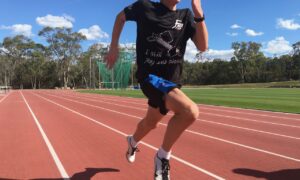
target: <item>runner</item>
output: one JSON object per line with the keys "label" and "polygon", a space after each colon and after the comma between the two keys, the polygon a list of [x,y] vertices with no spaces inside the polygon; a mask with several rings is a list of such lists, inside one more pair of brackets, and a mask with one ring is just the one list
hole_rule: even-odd
{"label": "runner", "polygon": [[204,20],[205,20],[200,0],[192,0],[192,6],[193,12],[188,9],[177,9],[176,7],[180,0],[162,0],[159,2],[154,2],[147,0],[139,0],[126,8],[118,14],[114,26],[110,48],[109,52],[106,58],[108,68],[112,68],[116,61],[119,53],[118,45],[121,32],[126,21],[135,21],[137,24],[137,40],[136,44],[137,62],[137,68],[136,76],[143,92],[148,99],[148,110],[144,118],[140,121],[134,134],[127,137],[128,144],[127,159],[130,163],[134,163],[138,143],[152,130],[157,127],[158,122],[167,114],[169,110],[174,111],[174,116],[170,119],[163,141],[162,145],[154,158],[155,163],[154,178],[158,180],[166,180],[170,179],[170,167],[169,163],[172,147],[184,131],[197,119],[199,112],[197,105],[181,91],[180,77],[182,72],[183,60],[187,41],[191,38],[199,51],[205,51],[208,47],[208,34]]}

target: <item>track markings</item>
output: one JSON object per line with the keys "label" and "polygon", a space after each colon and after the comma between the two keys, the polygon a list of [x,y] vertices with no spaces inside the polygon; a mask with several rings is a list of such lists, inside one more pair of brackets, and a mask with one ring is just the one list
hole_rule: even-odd
{"label": "track markings", "polygon": [[[265,150],[257,148],[242,144],[227,140],[220,138],[215,137],[204,134],[189,130],[186,130],[186,132],[196,135],[205,137],[216,140],[233,145],[234,145],[248,149],[263,153],[274,156],[297,162],[300,162],[300,159],[298,159],[283,155]],[[72,100],[65,98],[53,95],[47,94],[47,95],[55,97],[69,101],[81,104],[92,107],[108,111],[119,114],[135,118],[140,119],[143,117],[140,117],[117,111],[89,104],[78,101]],[[159,123],[160,125],[167,126],[167,124],[161,123]],[[49,101],[51,101],[50,99]]]}
{"label": "track markings", "polygon": [[[243,127],[233,125],[222,123],[212,121],[203,119],[204,118],[199,119],[198,117],[197,121],[202,122],[210,123],[233,128],[241,129],[249,131],[262,133],[276,136],[293,139],[298,140],[300,140],[300,137],[296,137],[287,135],[277,134],[279,133],[274,133],[266,131],[259,130]],[[75,97],[77,98],[86,100],[96,102],[100,102],[117,106],[122,107],[138,110],[142,111],[146,111],[148,109],[143,108],[139,108],[125,105],[117,104],[105,101],[106,100],[93,100],[81,97]],[[74,96],[64,95],[65,96],[70,97],[70,98]],[[168,114],[168,116],[172,116],[172,114]]]}
{"label": "track markings", "polygon": [[1,103],[12,93],[10,92],[0,100],[0,104]]}
{"label": "track markings", "polygon": [[69,179],[69,175],[67,173],[56,152],[47,136],[38,120],[31,108],[26,99],[21,91],[20,92],[20,93],[23,99],[35,122],[45,142],[52,157],[61,175],[65,180]]}
{"label": "track markings", "polygon": [[[123,136],[127,136],[129,135],[125,133],[107,125],[96,120],[92,118],[82,114],[74,110],[62,105],[51,100],[35,93],[32,93],[32,94],[41,98],[64,109],[69,111],[93,122],[104,127],[113,131]],[[225,180],[225,179],[217,175],[210,172],[195,165],[180,158],[176,156],[172,155],[172,157],[173,159],[178,161],[185,165],[190,167],[198,171],[208,175],[218,180]],[[147,143],[143,142],[140,143],[154,150],[158,150],[159,149]]]}
{"label": "track markings", "polygon": [[[263,117],[267,117],[281,119],[285,119],[289,120],[300,121],[300,118],[285,117],[279,116],[262,114],[258,113],[260,110],[245,109],[232,107],[219,106],[207,105],[201,104],[197,104],[199,108],[203,109],[207,109],[216,111],[233,113],[238,114],[259,116]],[[113,98],[104,97],[104,99],[106,99],[112,101],[123,102],[131,104],[139,105],[143,105],[146,104],[141,102],[143,101],[138,101],[132,102],[121,100],[116,100]],[[289,113],[276,112],[266,111],[261,110],[261,113],[262,112],[278,114],[285,115],[293,115],[297,116],[297,115]],[[229,109],[229,108],[233,109],[242,110],[244,111],[242,112],[241,112],[230,110],[223,110],[225,109]],[[256,113],[244,112],[245,111],[247,111],[258,112]],[[211,107],[216,107],[219,109],[213,108]],[[205,106],[211,106],[209,107],[203,107]],[[88,97],[88,96],[86,96],[84,97]],[[223,109],[222,109],[220,108],[225,108]],[[103,95],[102,98],[103,100]]]}

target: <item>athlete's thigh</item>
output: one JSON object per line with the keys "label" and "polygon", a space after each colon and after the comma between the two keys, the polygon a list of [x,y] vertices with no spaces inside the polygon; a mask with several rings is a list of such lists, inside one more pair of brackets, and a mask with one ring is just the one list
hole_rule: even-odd
{"label": "athlete's thigh", "polygon": [[165,96],[165,100],[166,108],[176,113],[178,113],[185,109],[189,108],[190,106],[195,104],[192,100],[183,93],[180,89],[176,88],[175,88],[166,95]]}

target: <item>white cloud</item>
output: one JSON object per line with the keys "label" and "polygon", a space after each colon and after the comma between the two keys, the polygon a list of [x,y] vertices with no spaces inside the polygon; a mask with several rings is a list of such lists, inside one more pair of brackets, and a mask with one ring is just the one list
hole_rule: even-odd
{"label": "white cloud", "polygon": [[0,26],[0,29],[11,30],[13,34],[19,35],[23,35],[29,37],[33,36],[32,31],[32,26],[28,24],[14,24],[16,25],[8,26]]}
{"label": "white cloud", "polygon": [[264,34],[263,32],[257,32],[254,30],[250,29],[246,29],[245,33],[249,36],[255,37],[256,36],[260,36]]}
{"label": "white cloud", "polygon": [[186,50],[184,58],[186,60],[192,62],[196,61],[196,58],[195,57],[198,52],[197,48],[196,47],[192,41],[190,39],[187,43]]}
{"label": "white cloud", "polygon": [[277,20],[277,26],[280,28],[291,30],[296,30],[300,29],[300,24],[293,22],[296,20],[292,19],[285,19],[287,20],[280,18],[278,19]]}
{"label": "white cloud", "polygon": [[226,33],[226,35],[233,37],[238,36],[238,33]]}
{"label": "white cloud", "polygon": [[241,29],[242,27],[237,24],[234,24],[229,28],[234,29]]}
{"label": "white cloud", "polygon": [[58,28],[71,28],[73,27],[73,23],[71,23],[75,21],[75,19],[74,18],[68,15],[58,16],[54,16],[50,14],[46,15],[48,16],[41,17],[37,17],[36,20],[36,22],[41,26],[45,27]]}
{"label": "white cloud", "polygon": [[121,48],[134,48],[135,50],[136,47],[136,43],[124,43],[126,44],[122,43],[120,45]]}
{"label": "white cloud", "polygon": [[[216,50],[210,49],[204,53],[203,54],[203,58],[206,60],[221,59],[226,60],[230,60],[233,56],[234,51],[233,49],[225,50]],[[195,62],[196,60],[196,58],[195,57],[198,52],[198,51],[194,44],[190,39],[187,43],[186,51],[184,59],[190,62]]]}
{"label": "white cloud", "polygon": [[80,29],[79,32],[80,33],[86,36],[88,40],[90,40],[105,39],[109,38],[109,36],[106,32],[102,31],[100,27],[98,25],[94,25],[89,28],[87,29]]}
{"label": "white cloud", "polygon": [[211,49],[206,52],[206,57],[207,55],[208,59],[218,59],[229,60],[233,57],[234,51],[233,49],[225,50],[215,50]]}
{"label": "white cloud", "polygon": [[276,37],[275,39],[268,42],[267,45],[266,49],[264,49],[264,52],[266,52],[270,54],[275,54],[280,55],[289,53],[293,49],[290,45],[289,41],[285,40],[285,38],[283,37]]}

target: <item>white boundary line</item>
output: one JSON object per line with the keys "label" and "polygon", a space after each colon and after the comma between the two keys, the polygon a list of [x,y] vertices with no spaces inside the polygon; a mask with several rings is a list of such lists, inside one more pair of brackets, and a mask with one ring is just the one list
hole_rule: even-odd
{"label": "white boundary line", "polygon": [[[200,114],[204,114],[213,116],[222,117],[233,119],[236,119],[242,121],[246,121],[259,123],[275,125],[279,126],[283,126],[293,128],[300,128],[300,126],[285,124],[279,123],[275,123],[267,121],[254,120],[254,119],[240,117],[230,116],[218,114],[208,113],[204,112],[200,112]],[[112,100],[112,99],[109,101],[114,101],[123,102],[125,101]],[[100,101],[108,103],[104,100],[100,100],[98,99],[98,101]],[[140,105],[145,106],[145,104],[137,103]],[[65,95],[63,96],[67,96],[69,97],[70,95],[63,94]],[[97,100],[92,100],[88,99],[91,101],[97,101]],[[78,97],[74,96],[74,97],[78,98],[82,98],[80,97]],[[121,106],[123,105],[119,105],[117,106]],[[113,104],[114,103],[109,103],[111,104]],[[127,103],[129,102],[124,102]],[[133,108],[136,109],[138,108]]]}
{"label": "white boundary line", "polygon": [[240,108],[236,107],[232,107],[217,105],[201,104],[197,104],[199,105],[206,106],[219,107],[229,109],[235,109],[247,111],[261,112],[270,113],[285,115],[290,115],[299,116],[300,114],[291,113],[283,112],[269,111],[256,109]]}
{"label": "white boundary line", "polygon": [[[271,113],[285,115],[289,115],[300,116],[300,114],[296,114],[280,112],[266,111],[262,110],[246,109],[234,107],[230,107],[213,105],[201,104],[197,104],[199,108],[208,109],[218,111],[229,112],[239,114],[255,115],[256,116],[267,117],[283,119],[291,120],[300,121],[300,118],[294,117],[286,117],[271,115],[263,114],[259,114],[259,112]],[[140,105],[145,103],[141,103],[142,101],[129,102],[124,100],[125,101],[121,100],[118,102],[125,102],[127,103]],[[233,109],[247,111],[253,111],[258,113],[245,112],[241,112],[233,111]],[[102,99],[113,100],[114,102],[114,98],[109,96],[110,97],[105,97],[101,96]],[[116,96],[114,97],[119,98],[117,97],[126,98],[131,98],[136,100],[140,100],[141,99],[137,98]],[[97,97],[96,94],[93,96],[91,96],[95,94],[90,94],[92,95],[88,97]],[[218,109],[213,108],[213,107],[221,108],[225,108],[223,109]],[[232,110],[225,110],[224,109],[231,109]],[[87,97],[89,96],[84,96]],[[209,106],[211,107],[206,107]],[[82,94],[83,96],[83,93]]]}
{"label": "white boundary line", "polygon": [[[300,140],[300,137],[296,137],[287,135],[279,134],[266,131],[259,130],[243,127],[233,125],[222,123],[212,121],[201,118],[202,119],[198,118],[197,121],[199,121],[214,124],[230,127],[234,128],[241,129],[249,131],[257,132],[281,137],[293,139]],[[64,94],[64,97],[69,97],[69,98],[73,97],[81,99],[88,101],[99,102],[109,104],[116,106],[128,108],[137,110],[141,111],[145,111],[148,109],[142,108],[140,108],[129,106],[118,104],[113,103],[105,101],[106,100],[97,100],[89,99],[85,97],[78,97]],[[168,114],[168,116],[172,116],[172,114]]]}
{"label": "white boundary line", "polygon": [[0,104],[1,103],[12,93],[10,92],[0,100]]}
{"label": "white boundary line", "polygon": [[[212,139],[220,141],[234,145],[248,149],[254,150],[260,152],[271,155],[286,159],[291,160],[296,162],[300,162],[300,159],[298,159],[290,157],[276,153],[253,147],[242,144],[227,140],[211,136],[193,131],[189,130],[186,130],[186,132],[201,136],[207,137]],[[69,101],[74,102],[88,106],[96,108],[101,109],[115,113],[139,119],[143,118],[141,117],[140,117],[117,111],[93,105],[69,99],[53,95],[47,94],[47,95],[56,97],[62,99],[68,100]],[[160,125],[167,126],[167,124],[161,123],[159,123]]]}
{"label": "white boundary line", "polygon": [[22,92],[20,90],[20,93],[30,112],[41,134],[45,142],[52,157],[60,173],[63,178],[63,179],[67,180],[69,179],[69,175],[67,173],[60,160],[47,136],[43,129],[34,113],[29,105]]}
{"label": "white boundary line", "polygon": [[[69,108],[53,101],[49,99],[35,93],[32,93],[32,94],[41,98],[64,109],[72,112],[73,113],[85,118],[95,123],[113,131],[123,136],[127,136],[129,135],[125,133],[109,126],[94,119]],[[216,179],[221,180],[225,180],[225,179],[210,172],[197,166],[182,159],[176,156],[172,155],[172,158],[192,168],[210,176],[215,178]],[[140,142],[144,145],[152,149],[157,151],[159,149],[147,143],[143,142]]]}
{"label": "white boundary line", "polygon": [[[240,120],[249,121],[260,123],[270,124],[274,125],[285,126],[295,128],[300,128],[300,126],[291,125],[279,123],[272,123],[272,122],[256,120],[248,118],[241,117],[235,116],[229,116],[217,114],[211,113],[201,112],[201,114],[207,114],[207,115],[223,117],[231,118]],[[300,120],[298,119],[283,117],[274,116],[264,115],[259,115],[257,116],[269,117],[282,119],[286,119],[298,121]],[[113,99],[104,98],[104,99],[112,101],[124,102],[130,104],[144,105],[146,104],[138,103],[134,103],[126,101],[120,101]],[[212,109],[216,111],[230,112],[235,113],[242,114],[244,113],[232,111],[222,110]],[[210,109],[212,108],[200,107],[200,111],[202,109]],[[258,115],[256,114],[250,114],[252,115]],[[247,113],[249,114],[251,113]]]}

